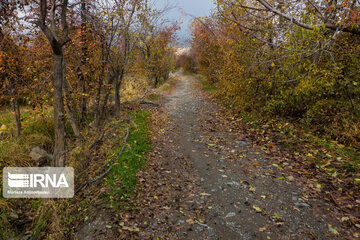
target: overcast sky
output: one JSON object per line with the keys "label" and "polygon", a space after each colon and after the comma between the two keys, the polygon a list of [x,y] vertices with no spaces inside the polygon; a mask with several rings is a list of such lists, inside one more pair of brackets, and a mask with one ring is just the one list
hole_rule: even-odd
{"label": "overcast sky", "polygon": [[[177,36],[180,38],[180,45],[183,45],[190,36],[190,32],[188,26],[191,22],[193,16],[197,17],[209,15],[210,11],[214,6],[213,0],[153,0],[155,3],[157,8],[162,9],[167,3],[175,7],[165,15],[167,19],[174,20],[182,21],[181,29]],[[181,11],[189,15],[184,17],[183,18]]]}

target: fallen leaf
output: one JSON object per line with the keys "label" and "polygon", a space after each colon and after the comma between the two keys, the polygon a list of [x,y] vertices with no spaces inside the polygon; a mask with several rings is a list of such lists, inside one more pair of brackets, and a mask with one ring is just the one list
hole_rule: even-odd
{"label": "fallen leaf", "polygon": [[263,227],[259,228],[259,231],[262,232],[266,231],[266,227]]}
{"label": "fallen leaf", "polygon": [[281,218],[275,211],[272,217],[273,219],[280,220]]}
{"label": "fallen leaf", "polygon": [[338,235],[339,234],[337,230],[336,229],[331,226],[333,225],[328,224],[328,230],[332,233],[336,235]]}
{"label": "fallen leaf", "polygon": [[123,226],[122,229],[125,230],[133,232],[134,231],[140,231],[140,229],[139,228],[131,227]]}
{"label": "fallen leaf", "polygon": [[200,193],[200,196],[211,196],[211,194],[205,193]]}
{"label": "fallen leaf", "polygon": [[354,180],[354,184],[360,185],[360,178],[355,178]]}
{"label": "fallen leaf", "polygon": [[185,221],[189,224],[194,224],[196,222],[192,219],[188,219]]}
{"label": "fallen leaf", "polygon": [[254,205],[253,208],[257,213],[261,213],[262,211],[262,209]]}

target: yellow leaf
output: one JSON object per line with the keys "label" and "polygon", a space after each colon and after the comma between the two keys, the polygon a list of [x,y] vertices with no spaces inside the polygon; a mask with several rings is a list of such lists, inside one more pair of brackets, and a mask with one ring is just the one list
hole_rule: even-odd
{"label": "yellow leaf", "polygon": [[194,224],[196,222],[192,219],[189,219],[185,221],[189,224]]}
{"label": "yellow leaf", "polygon": [[261,213],[262,211],[262,209],[254,205],[253,208],[257,213]]}
{"label": "yellow leaf", "polygon": [[328,223],[328,228],[330,232],[336,235],[340,234],[338,232],[338,231],[329,224]]}
{"label": "yellow leaf", "polygon": [[211,194],[205,193],[200,193],[200,196],[211,196]]}

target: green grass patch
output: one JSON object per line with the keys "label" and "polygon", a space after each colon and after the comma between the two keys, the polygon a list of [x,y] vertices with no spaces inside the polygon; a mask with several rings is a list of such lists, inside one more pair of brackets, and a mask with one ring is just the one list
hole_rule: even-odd
{"label": "green grass patch", "polygon": [[337,158],[337,162],[342,170],[349,171],[355,173],[359,171],[360,169],[360,158],[356,149],[346,147],[333,141],[331,142],[328,140],[323,139],[317,136],[312,136],[311,134],[312,141],[327,149],[332,152],[336,154]]}
{"label": "green grass patch", "polygon": [[0,128],[3,125],[11,125],[13,121],[13,115],[10,111],[6,111],[6,110],[2,112],[0,112]]}
{"label": "green grass patch", "polygon": [[198,76],[197,77],[197,78],[202,85],[202,88],[207,91],[211,91],[209,92],[214,91],[218,89],[211,83],[202,76],[200,75]]}
{"label": "green grass patch", "polygon": [[185,76],[189,76],[193,75],[193,73],[185,71],[183,71],[183,73]]}
{"label": "green grass patch", "polygon": [[166,91],[170,89],[171,87],[168,85],[163,85],[161,88],[162,91]]}
{"label": "green grass patch", "polygon": [[159,99],[160,99],[161,95],[159,94],[151,94],[151,96],[150,94],[148,98],[153,101],[155,101]]}
{"label": "green grass patch", "polygon": [[173,88],[176,84],[179,79],[180,78],[174,77],[170,77],[160,88],[161,91],[167,91]]}
{"label": "green grass patch", "polygon": [[[110,187],[111,191],[106,197],[110,202],[111,206],[115,208],[121,208],[123,203],[129,200],[136,190],[137,179],[136,174],[145,163],[147,159],[146,154],[152,150],[149,112],[140,110],[133,115],[130,125],[129,134],[126,147],[124,151],[116,161],[111,173],[107,177],[107,185]],[[121,150],[122,146],[122,142],[119,138],[119,144],[112,150],[111,156],[117,156]],[[123,125],[117,126],[124,129],[127,127]]]}

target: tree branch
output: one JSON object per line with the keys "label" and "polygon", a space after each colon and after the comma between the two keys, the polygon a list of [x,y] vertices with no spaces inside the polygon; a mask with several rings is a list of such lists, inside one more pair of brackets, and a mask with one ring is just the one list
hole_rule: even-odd
{"label": "tree branch", "polygon": [[[270,4],[265,0],[257,0],[257,1],[270,11],[271,11],[289,21],[295,24],[300,27],[310,30],[314,30],[314,26],[313,28],[312,26],[301,22],[293,17],[286,14],[278,10],[273,6]],[[360,35],[360,28],[358,27],[347,27],[343,28],[339,31],[351,33],[356,35]],[[338,26],[334,24],[324,22],[325,26],[325,28],[330,29],[336,31],[338,28]]]}

